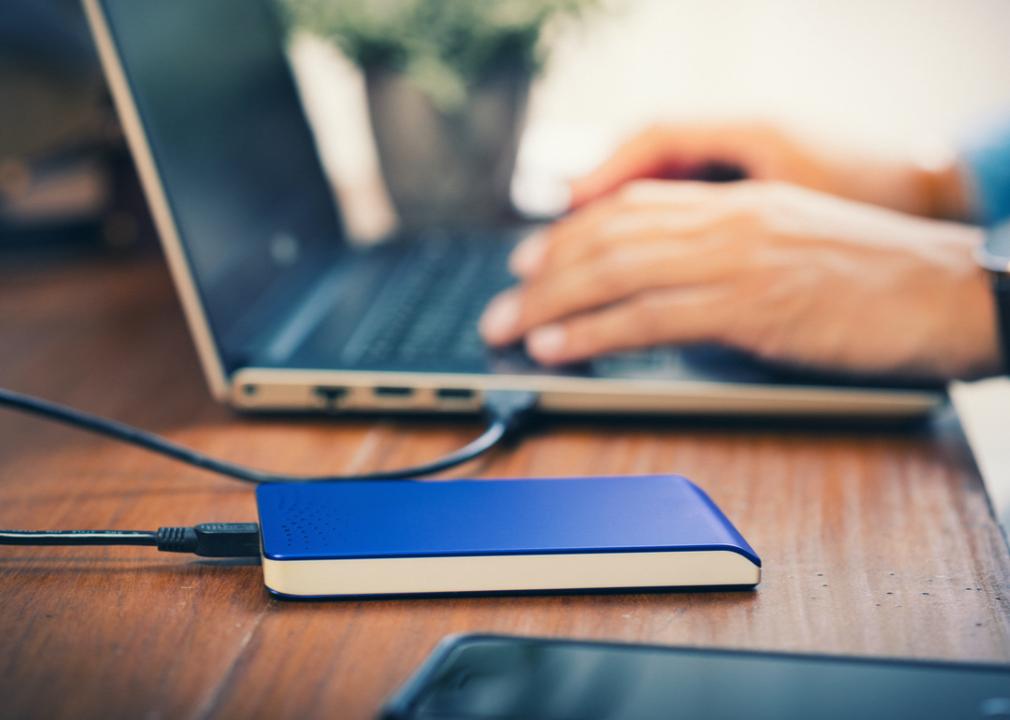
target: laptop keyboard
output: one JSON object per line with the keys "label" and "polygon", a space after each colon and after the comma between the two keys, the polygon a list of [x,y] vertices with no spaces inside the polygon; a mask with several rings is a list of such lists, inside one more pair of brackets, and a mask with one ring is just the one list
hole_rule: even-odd
{"label": "laptop keyboard", "polygon": [[512,245],[495,236],[439,234],[418,239],[396,264],[342,350],[341,360],[348,365],[377,365],[393,363],[478,359],[484,355],[484,345],[477,332],[477,322],[489,298],[515,281],[507,271],[507,257]]}

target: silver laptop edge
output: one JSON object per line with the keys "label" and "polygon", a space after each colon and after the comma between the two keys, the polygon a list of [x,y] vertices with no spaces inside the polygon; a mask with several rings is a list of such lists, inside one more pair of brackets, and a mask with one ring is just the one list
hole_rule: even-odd
{"label": "silver laptop edge", "polygon": [[[562,412],[691,413],[714,414],[910,417],[925,415],[946,399],[943,393],[929,390],[757,384],[651,379],[582,378],[547,375],[498,375],[284,369],[244,367],[229,375],[210,325],[129,83],[99,0],[82,0],[102,64],[185,313],[210,390],[216,399],[248,410],[285,410],[298,409],[468,412],[480,408],[480,391],[495,388],[521,388],[541,392],[541,409]],[[392,386],[404,392],[382,392]]]}
{"label": "silver laptop edge", "polygon": [[179,233],[137,108],[107,22],[98,0],[82,0],[109,87],[167,259],[172,277],[180,296],[186,318],[195,342],[202,367],[212,393],[218,400],[228,400],[230,383],[225,373],[223,361],[215,342],[180,240]]}

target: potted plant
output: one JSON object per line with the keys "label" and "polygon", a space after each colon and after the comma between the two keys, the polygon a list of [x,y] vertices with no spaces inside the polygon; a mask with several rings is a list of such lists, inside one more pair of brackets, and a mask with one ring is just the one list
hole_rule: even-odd
{"label": "potted plant", "polygon": [[554,21],[578,15],[597,0],[285,0],[294,24],[330,39],[364,72],[372,128],[386,185],[403,227],[415,228],[433,225],[485,225],[503,220],[508,214],[509,187],[523,123],[530,82],[545,60],[544,34]]}

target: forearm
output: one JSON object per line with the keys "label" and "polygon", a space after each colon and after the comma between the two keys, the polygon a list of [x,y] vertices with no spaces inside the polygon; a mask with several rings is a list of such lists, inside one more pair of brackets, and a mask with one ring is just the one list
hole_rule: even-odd
{"label": "forearm", "polygon": [[854,201],[872,204],[916,216],[961,222],[973,222],[978,218],[966,171],[959,159],[952,154],[948,158],[923,162],[877,160],[872,161],[862,158],[833,161],[837,170],[831,177],[831,185],[819,189]]}

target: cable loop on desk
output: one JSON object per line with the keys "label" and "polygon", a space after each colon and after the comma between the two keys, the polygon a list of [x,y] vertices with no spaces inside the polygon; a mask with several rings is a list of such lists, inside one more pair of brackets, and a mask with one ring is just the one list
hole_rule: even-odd
{"label": "cable loop on desk", "polygon": [[115,439],[208,471],[217,473],[246,483],[293,482],[377,481],[420,477],[434,474],[468,462],[488,452],[501,442],[507,434],[517,426],[519,418],[535,406],[538,397],[535,393],[520,391],[486,391],[485,396],[485,410],[490,417],[490,421],[483,433],[465,446],[437,460],[411,467],[361,474],[304,476],[270,473],[211,457],[172,442],[156,434],[42,399],[0,388],[0,405],[50,420],[64,423],[83,430]]}

